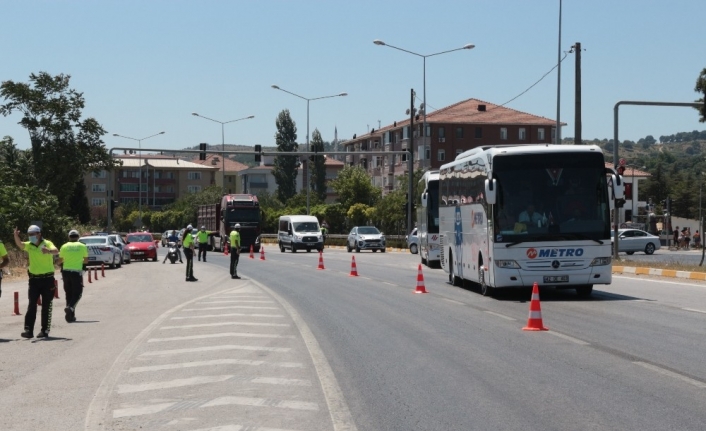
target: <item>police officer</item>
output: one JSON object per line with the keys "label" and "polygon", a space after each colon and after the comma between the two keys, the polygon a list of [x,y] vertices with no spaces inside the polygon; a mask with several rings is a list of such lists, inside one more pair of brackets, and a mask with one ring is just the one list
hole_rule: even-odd
{"label": "police officer", "polygon": [[1,283],[2,283],[3,272],[2,268],[3,268],[9,265],[9,259],[7,251],[1,239],[0,242],[0,297],[2,293]]}
{"label": "police officer", "polygon": [[236,223],[233,229],[230,233],[229,238],[229,242],[231,251],[230,268],[230,274],[233,279],[238,279],[242,278],[237,275],[237,267],[241,250],[240,224]]}
{"label": "police officer", "polygon": [[16,246],[28,254],[29,266],[28,270],[29,280],[29,303],[25,317],[25,331],[20,335],[25,338],[34,338],[34,325],[36,320],[37,304],[40,295],[42,299],[41,330],[37,335],[38,339],[48,337],[51,326],[51,317],[55,285],[53,256],[60,252],[51,241],[42,238],[40,226],[32,225],[28,229],[29,241],[24,242],[20,241],[20,232],[16,227],[13,234]]}
{"label": "police officer", "polygon": [[322,236],[323,247],[325,247],[328,231],[328,226],[326,222],[323,222],[321,225],[320,229]]}
{"label": "police officer", "polygon": [[79,233],[76,229],[69,232],[69,242],[65,243],[60,249],[59,254],[59,261],[62,266],[62,273],[63,283],[66,299],[65,316],[65,320],[70,323],[76,321],[75,312],[76,307],[82,296],[83,288],[83,271],[86,271],[88,260],[88,250],[85,244],[78,241],[79,237]]}
{"label": "police officer", "polygon": [[208,247],[208,237],[214,233],[210,231],[206,231],[205,226],[202,225],[200,230],[197,235],[198,241],[199,242],[198,247],[198,259],[200,262],[203,254],[203,261],[206,262],[206,255]]}
{"label": "police officer", "polygon": [[186,259],[186,281],[190,282],[194,281],[198,281],[193,274],[193,265],[194,243],[194,238],[192,232],[193,227],[189,224],[186,228],[183,234],[182,240],[182,244],[184,249],[184,255]]}

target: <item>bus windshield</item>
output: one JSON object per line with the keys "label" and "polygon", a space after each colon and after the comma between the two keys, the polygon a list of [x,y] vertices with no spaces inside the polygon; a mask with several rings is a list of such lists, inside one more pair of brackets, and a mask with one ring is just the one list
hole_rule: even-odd
{"label": "bus windshield", "polygon": [[498,156],[494,158],[493,175],[498,185],[496,206],[494,204],[494,242],[554,241],[568,239],[580,239],[605,240],[610,238],[610,220],[607,181],[602,154],[578,153],[568,157],[564,154],[524,154],[520,156]]}

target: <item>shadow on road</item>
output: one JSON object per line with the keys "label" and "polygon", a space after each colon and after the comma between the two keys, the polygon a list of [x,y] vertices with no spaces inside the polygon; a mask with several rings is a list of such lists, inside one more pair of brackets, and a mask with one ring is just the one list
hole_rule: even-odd
{"label": "shadow on road", "polygon": [[[622,301],[639,300],[643,301],[646,299],[636,297],[600,291],[595,286],[592,295],[588,297],[581,297],[577,295],[575,289],[571,288],[567,289],[559,289],[547,286],[548,287],[540,287],[540,301],[546,301],[559,302],[563,301],[570,302],[577,302]],[[531,299],[532,287],[519,288],[495,289],[492,297],[499,301],[512,301],[520,303],[528,303]],[[465,281],[461,289],[480,295],[480,289],[476,283]]]}

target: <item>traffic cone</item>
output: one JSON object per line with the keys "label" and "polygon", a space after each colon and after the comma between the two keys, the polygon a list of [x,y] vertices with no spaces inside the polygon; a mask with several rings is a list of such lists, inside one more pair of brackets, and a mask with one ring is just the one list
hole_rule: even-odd
{"label": "traffic cone", "polygon": [[260,260],[266,260],[265,257],[264,246],[261,245],[260,254]]}
{"label": "traffic cone", "polygon": [[428,293],[425,288],[424,281],[424,279],[422,271],[422,266],[423,265],[419,264],[418,269],[417,281],[417,285],[415,290],[414,293]]}
{"label": "traffic cone", "polygon": [[90,269],[87,269],[88,275],[88,282],[91,283],[92,283],[92,280],[91,273]]}
{"label": "traffic cone", "polygon": [[14,308],[13,315],[18,316],[16,315],[21,315],[19,308],[19,292],[15,291],[14,294]]}
{"label": "traffic cone", "polygon": [[536,282],[533,285],[529,314],[527,326],[522,329],[528,331],[544,331],[549,329],[544,327],[542,322],[540,302],[539,295],[539,288]]}
{"label": "traffic cone", "polygon": [[250,259],[254,259],[253,249],[253,245],[251,244],[250,248],[250,252],[249,257]]}
{"label": "traffic cone", "polygon": [[355,260],[355,256],[352,256],[351,271],[349,275],[349,276],[353,276],[357,277],[358,276],[356,264]]}
{"label": "traffic cone", "polygon": [[325,269],[323,259],[323,255],[321,251],[320,254],[319,261],[318,265],[317,270],[323,270]]}
{"label": "traffic cone", "polygon": [[101,263],[101,275],[104,279],[105,275],[105,267],[103,263]]}
{"label": "traffic cone", "polygon": [[98,279],[98,267],[96,267],[98,266],[94,267],[94,280],[97,281]]}
{"label": "traffic cone", "polygon": [[60,299],[59,294],[58,288],[58,284],[57,280],[54,280],[54,298],[56,299]]}

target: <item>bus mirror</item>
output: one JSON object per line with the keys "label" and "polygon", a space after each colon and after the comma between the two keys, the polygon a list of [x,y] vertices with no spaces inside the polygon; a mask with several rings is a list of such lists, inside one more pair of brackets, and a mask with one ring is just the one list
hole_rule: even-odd
{"label": "bus mirror", "polygon": [[612,181],[614,198],[617,199],[624,199],[624,184],[621,176],[613,174],[612,177]]}
{"label": "bus mirror", "polygon": [[421,199],[421,203],[422,207],[427,207],[427,200],[428,194],[426,191],[422,194]]}
{"label": "bus mirror", "polygon": [[492,205],[496,203],[496,198],[497,180],[493,178],[491,179],[485,179],[485,202]]}

